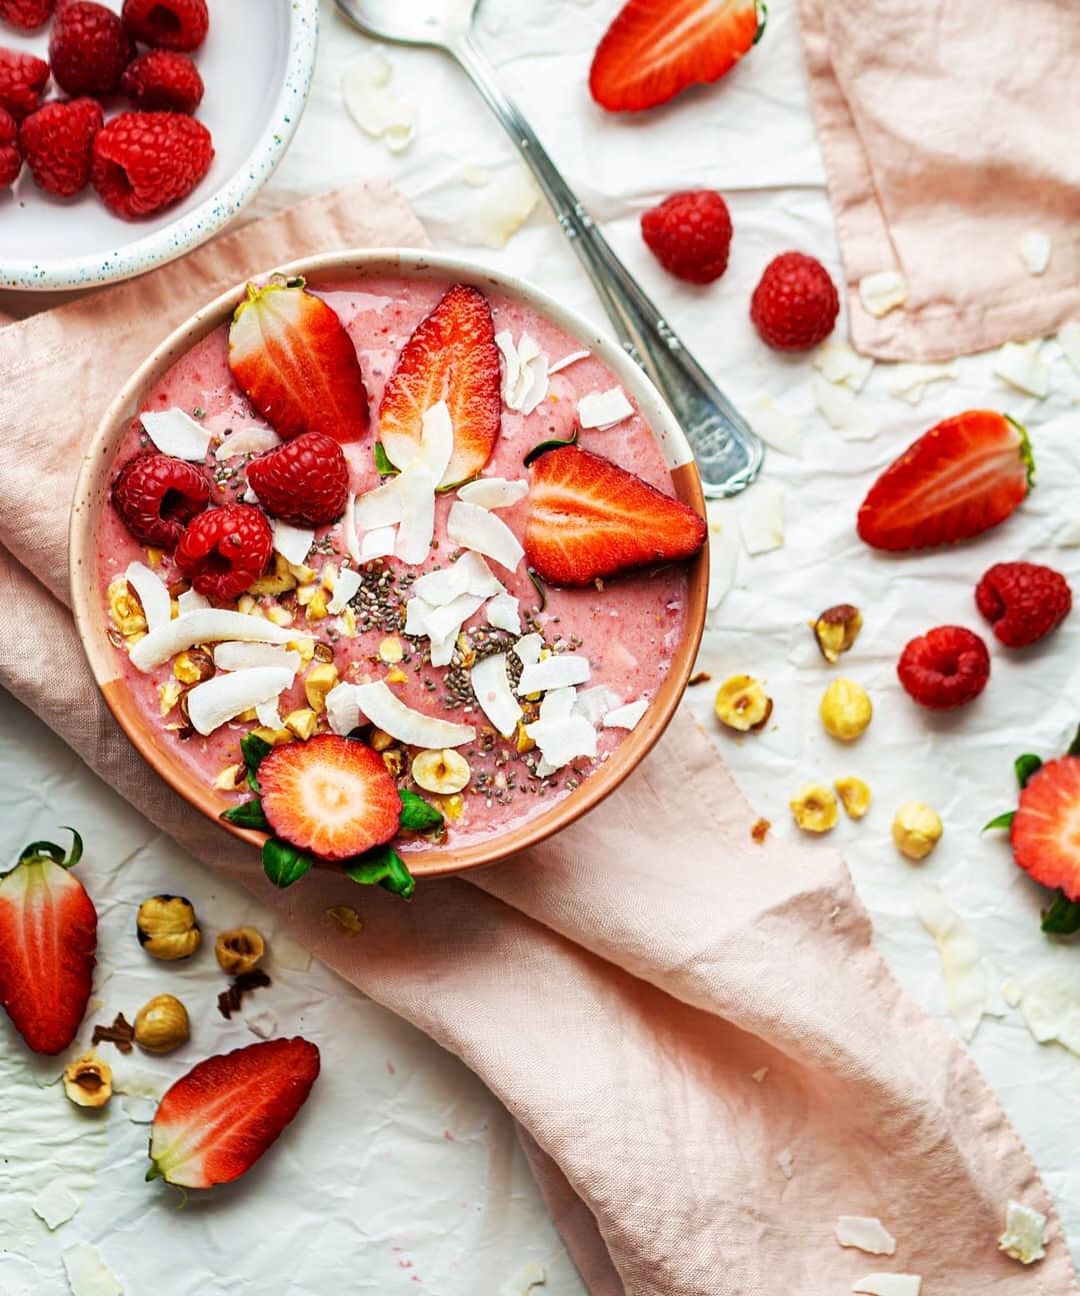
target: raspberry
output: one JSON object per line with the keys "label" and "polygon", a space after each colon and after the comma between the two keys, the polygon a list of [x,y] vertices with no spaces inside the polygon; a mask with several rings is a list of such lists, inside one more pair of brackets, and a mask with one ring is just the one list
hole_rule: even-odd
{"label": "raspberry", "polygon": [[206,174],[214,155],[211,137],[205,126],[185,114],[169,112],[139,113],[122,113],[108,122],[95,138],[91,181],[108,208],[116,214],[129,219],[145,216],[187,195]]}
{"label": "raspberry", "polygon": [[1000,642],[1010,647],[1021,647],[1033,644],[1057,628],[1069,613],[1072,605],[1071,590],[1065,578],[1051,568],[1025,562],[995,564],[985,573],[976,588],[975,597],[978,609],[991,624],[995,635]]}
{"label": "raspberry", "polygon": [[727,205],[720,194],[710,189],[677,193],[643,214],[640,224],[644,241],[666,270],[680,279],[699,284],[709,283],[720,277],[727,266],[733,227]]}
{"label": "raspberry", "polygon": [[55,0],[0,0],[0,20],[24,30],[33,30],[43,25],[51,15],[54,7]]}
{"label": "raspberry", "polygon": [[18,142],[18,129],[14,120],[5,108],[0,108],[0,189],[6,188],[12,185],[19,175],[23,161]]}
{"label": "raspberry", "polygon": [[180,539],[184,526],[209,505],[210,487],[206,477],[193,464],[159,453],[146,453],[134,457],[125,464],[113,483],[111,495],[113,506],[132,535],[143,544],[172,549]]}
{"label": "raspberry", "polygon": [[94,99],[81,98],[73,100],[48,102],[24,120],[21,127],[20,138],[24,154],[36,184],[47,192],[66,197],[79,193],[89,183],[93,140],[103,123],[102,109]]}
{"label": "raspberry", "polygon": [[271,515],[300,526],[318,526],[335,521],[345,510],[349,486],[348,465],[340,443],[323,433],[311,432],[300,436],[259,456],[247,466],[247,480],[262,505]]}
{"label": "raspberry", "polygon": [[766,268],[752,296],[750,316],[762,339],[770,346],[779,350],[805,350],[823,341],[832,332],[839,310],[838,293],[826,270],[816,259],[797,252],[787,252],[774,259]]}
{"label": "raspberry", "polygon": [[982,692],[989,678],[990,664],[988,649],[980,636],[962,627],[942,626],[931,630],[907,644],[898,663],[897,672],[902,686],[917,703],[930,709],[949,709],[967,704]]}
{"label": "raspberry", "polygon": [[49,40],[49,57],[55,82],[70,95],[106,95],[116,90],[123,72],[134,53],[134,46],[118,16],[103,5],[90,0],[78,0],[62,8],[56,17]]}
{"label": "raspberry", "polygon": [[17,122],[37,108],[41,94],[49,78],[49,66],[45,61],[28,54],[0,47],[0,106],[6,109]]}
{"label": "raspberry", "polygon": [[191,51],[201,45],[207,34],[209,22],[206,0],[124,0],[121,17],[134,39],[147,45],[177,51]]}
{"label": "raspberry", "polygon": [[272,530],[264,514],[257,508],[242,504],[228,504],[202,513],[191,522],[176,548],[175,559],[179,568],[191,581],[196,591],[209,598],[228,601],[237,597],[263,574],[273,550]]}
{"label": "raspberry", "polygon": [[195,65],[187,55],[164,50],[151,50],[136,58],[127,68],[121,80],[120,88],[135,108],[146,111],[163,110],[189,114],[194,113],[203,96],[204,88],[202,79]]}

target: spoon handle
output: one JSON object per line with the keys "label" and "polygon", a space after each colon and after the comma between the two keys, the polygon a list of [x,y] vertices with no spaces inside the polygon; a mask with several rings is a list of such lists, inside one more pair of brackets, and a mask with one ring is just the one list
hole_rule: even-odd
{"label": "spoon handle", "polygon": [[667,401],[688,438],[696,458],[706,496],[731,496],[741,491],[754,480],[763,462],[764,447],[747,422],[709,377],[613,251],[539,141],[526,119],[497,83],[493,69],[467,34],[460,35],[447,45],[520,150],[598,292],[623,347],[648,374]]}

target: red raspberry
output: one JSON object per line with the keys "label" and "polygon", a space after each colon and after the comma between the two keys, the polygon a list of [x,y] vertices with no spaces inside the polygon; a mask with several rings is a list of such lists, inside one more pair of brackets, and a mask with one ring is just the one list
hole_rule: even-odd
{"label": "red raspberry", "polygon": [[93,0],[77,0],[62,8],[56,17],[49,40],[49,57],[55,82],[70,95],[104,95],[116,91],[123,72],[134,53],[134,46],[118,15]]}
{"label": "red raspberry", "polygon": [[300,436],[259,456],[247,466],[247,480],[262,505],[271,515],[300,526],[318,526],[332,522],[341,516],[346,506],[349,486],[348,465],[340,443],[323,433],[311,432]]}
{"label": "red raspberry", "polygon": [[51,15],[54,7],[55,0],[0,0],[0,19],[13,26],[26,30],[33,30],[43,25]]}
{"label": "red raspberry", "polygon": [[728,208],[722,196],[713,190],[678,192],[642,215],[641,227],[644,240],[664,268],[677,277],[696,284],[710,283],[720,277],[727,267],[732,233],[732,224]]}
{"label": "red raspberry", "polygon": [[986,645],[980,636],[965,628],[954,626],[943,626],[931,630],[907,644],[899,661],[897,671],[902,686],[918,704],[931,709],[949,709],[967,704],[982,692],[990,675],[990,659]]}
{"label": "red raspberry", "polygon": [[134,38],[143,44],[176,51],[191,51],[201,45],[207,34],[209,22],[206,0],[124,0],[121,17]]}
{"label": "red raspberry", "polygon": [[93,140],[104,122],[101,106],[91,98],[48,102],[24,120],[21,127],[20,138],[24,154],[36,184],[47,192],[66,197],[79,193],[89,183]]}
{"label": "red raspberry", "polygon": [[19,175],[23,161],[18,142],[18,128],[14,120],[5,108],[0,108],[0,189],[6,188],[12,185]]}
{"label": "red raspberry", "polygon": [[1072,605],[1071,590],[1065,578],[1052,568],[1025,562],[995,564],[983,576],[976,589],[975,596],[978,609],[991,624],[995,635],[1000,642],[1010,647],[1023,647],[1036,642],[1058,627],[1069,613]]}
{"label": "red raspberry", "polygon": [[242,504],[228,504],[202,513],[191,522],[176,548],[175,559],[179,568],[191,581],[196,591],[209,598],[226,601],[236,598],[264,573],[273,550],[273,537],[271,527],[264,514],[258,508]]}
{"label": "red raspberry", "polygon": [[752,296],[750,316],[762,339],[770,346],[779,350],[805,350],[823,341],[832,332],[839,310],[839,301],[837,291],[825,268],[815,259],[798,252],[787,252],[775,258],[766,268]]}
{"label": "red raspberry", "polygon": [[203,81],[195,65],[187,55],[165,50],[150,50],[136,58],[124,72],[120,85],[121,92],[128,97],[134,107],[146,111],[162,110],[190,114],[198,107],[204,92]]}
{"label": "red raspberry", "polygon": [[169,112],[140,113],[128,112],[111,119],[95,138],[91,180],[106,206],[116,214],[129,219],[145,216],[186,196],[206,174],[214,155],[210,133],[201,123],[184,114]]}
{"label": "red raspberry", "polygon": [[113,506],[132,535],[143,544],[171,549],[180,540],[184,527],[208,506],[210,495],[209,482],[202,472],[192,464],[160,453],[148,453],[135,456],[125,464],[113,483],[111,495]]}
{"label": "red raspberry", "polygon": [[49,65],[44,61],[29,54],[0,47],[0,106],[6,109],[17,122],[38,107],[41,94],[49,78]]}

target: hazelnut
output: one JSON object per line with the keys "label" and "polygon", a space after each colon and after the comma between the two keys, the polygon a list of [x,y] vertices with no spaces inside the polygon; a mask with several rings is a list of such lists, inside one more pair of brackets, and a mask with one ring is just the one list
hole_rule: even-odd
{"label": "hazelnut", "polygon": [[460,792],[445,797],[440,804],[446,818],[454,822],[458,821],[463,817],[465,810],[465,799]]}
{"label": "hazelnut", "polygon": [[853,819],[860,819],[865,816],[870,807],[872,797],[870,788],[863,780],[856,777],[847,777],[836,780],[835,787],[843,807],[848,816]]}
{"label": "hazelnut", "polygon": [[99,1108],[108,1103],[112,1094],[112,1068],[91,1050],[67,1065],[63,1074],[63,1084],[66,1097],[78,1107]]}
{"label": "hazelnut", "polygon": [[210,679],[215,673],[215,664],[209,652],[201,648],[195,647],[177,654],[173,664],[173,674],[180,683],[191,686]]}
{"label": "hazelnut", "polygon": [[819,710],[822,722],[827,732],[833,737],[842,741],[853,741],[863,733],[871,721],[873,710],[871,700],[861,686],[846,678],[838,678],[829,685],[822,698]]}
{"label": "hazelnut", "polygon": [[299,708],[286,715],[283,720],[284,727],[298,739],[305,741],[313,736],[317,725],[317,717],[315,712],[309,708]]}
{"label": "hazelnut", "polygon": [[338,682],[338,671],[336,666],[331,663],[321,663],[309,670],[304,679],[305,696],[311,710],[320,715],[325,709],[325,698]]}
{"label": "hazelnut", "polygon": [[363,929],[363,924],[357,911],[350,906],[341,905],[331,907],[326,910],[326,914],[340,929],[346,935],[351,937],[360,933]]}
{"label": "hazelnut", "polygon": [[427,750],[419,752],[414,759],[411,767],[412,777],[419,787],[431,793],[450,794],[460,793],[468,784],[471,778],[471,768],[466,758],[453,749]]}
{"label": "hazelnut", "polygon": [[717,718],[727,727],[740,732],[747,732],[762,728],[770,717],[773,707],[772,700],[767,696],[761,683],[749,675],[741,674],[731,676],[722,683],[716,695],[714,707]]}
{"label": "hazelnut", "polygon": [[381,755],[385,766],[388,771],[395,779],[399,779],[405,772],[406,753],[399,747],[392,747],[382,752]]}
{"label": "hazelnut", "polygon": [[835,663],[841,654],[849,650],[854,644],[863,625],[863,619],[858,609],[851,604],[839,604],[827,609],[814,621],[810,623],[823,656],[829,663]]}
{"label": "hazelnut", "polygon": [[134,1041],[146,1052],[161,1054],[169,1052],[184,1044],[191,1037],[188,1013],[182,1002],[173,995],[163,994],[150,999],[137,1013],[134,1025]]}
{"label": "hazelnut", "polygon": [[805,784],[799,788],[789,802],[793,817],[798,827],[807,832],[822,833],[829,831],[836,825],[838,818],[838,805],[836,795],[826,784]]}
{"label": "hazelnut", "polygon": [[937,812],[924,803],[907,802],[897,810],[892,827],[892,837],[899,851],[908,859],[920,861],[930,854],[943,834],[943,824]]}
{"label": "hazelnut", "polygon": [[376,752],[384,752],[394,745],[396,740],[392,736],[381,729],[376,727],[372,729],[368,739],[369,744]]}
{"label": "hazelnut", "polygon": [[258,930],[252,927],[242,927],[219,933],[215,943],[215,955],[220,966],[227,975],[238,976],[250,971],[261,961],[265,951],[265,942]]}
{"label": "hazelnut", "polygon": [[404,655],[404,646],[401,639],[396,635],[389,635],[382,639],[378,647],[378,655],[381,661],[386,664],[393,665],[399,663]]}
{"label": "hazelnut", "polygon": [[154,958],[170,961],[189,957],[198,950],[201,940],[201,933],[192,903],[184,897],[168,895],[158,895],[145,900],[139,907],[137,918],[138,939],[146,952]]}

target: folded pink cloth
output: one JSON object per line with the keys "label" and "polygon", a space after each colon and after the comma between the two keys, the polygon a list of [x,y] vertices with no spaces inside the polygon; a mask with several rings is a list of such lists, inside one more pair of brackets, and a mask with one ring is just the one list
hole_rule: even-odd
{"label": "folded pink cloth", "polygon": [[[832,1296],[871,1271],[921,1273],[926,1296],[1075,1296],[1078,1290],[1052,1205],[1024,1148],[965,1051],[903,996],[872,946],[869,921],[836,854],[751,839],[752,814],[710,743],[682,717],[623,789],[563,834],[514,861],[457,879],[422,883],[412,904],[319,870],[285,893],[273,892],[249,849],[194,812],[150,772],[112,721],[88,672],[67,607],[66,523],[78,458],[111,392],[167,329],[229,282],[330,245],[423,243],[423,229],[388,185],[368,184],[341,190],[249,227],[138,281],[0,330],[0,588],[4,606],[18,608],[25,631],[0,647],[0,682],[64,737],[105,780],[200,858],[246,883],[325,963],[463,1058],[514,1115],[546,1201],[591,1292],[599,1296]],[[1020,1199],[1050,1216],[1048,1256],[1029,1272],[996,1251],[1007,1199]],[[897,1238],[896,1257],[874,1257],[838,1246],[832,1230],[839,1214],[879,1216]],[[344,902],[363,913],[364,933],[349,940],[326,915],[327,907]],[[26,644],[47,645],[49,675]]]}
{"label": "folded pink cloth", "polygon": [[[988,5],[981,0],[799,0],[812,102],[824,155],[846,279],[852,342],[858,350],[888,360],[937,360],[1056,332],[1062,323],[1080,315],[1080,242],[1075,235],[1080,203],[1080,78],[1080,6],[1060,0],[1032,0]],[[877,319],[860,302],[859,280],[882,271],[900,271],[908,291],[905,305]],[[1020,238],[1030,230],[1050,236],[1052,249],[1046,273],[1035,278],[1020,257]]]}

